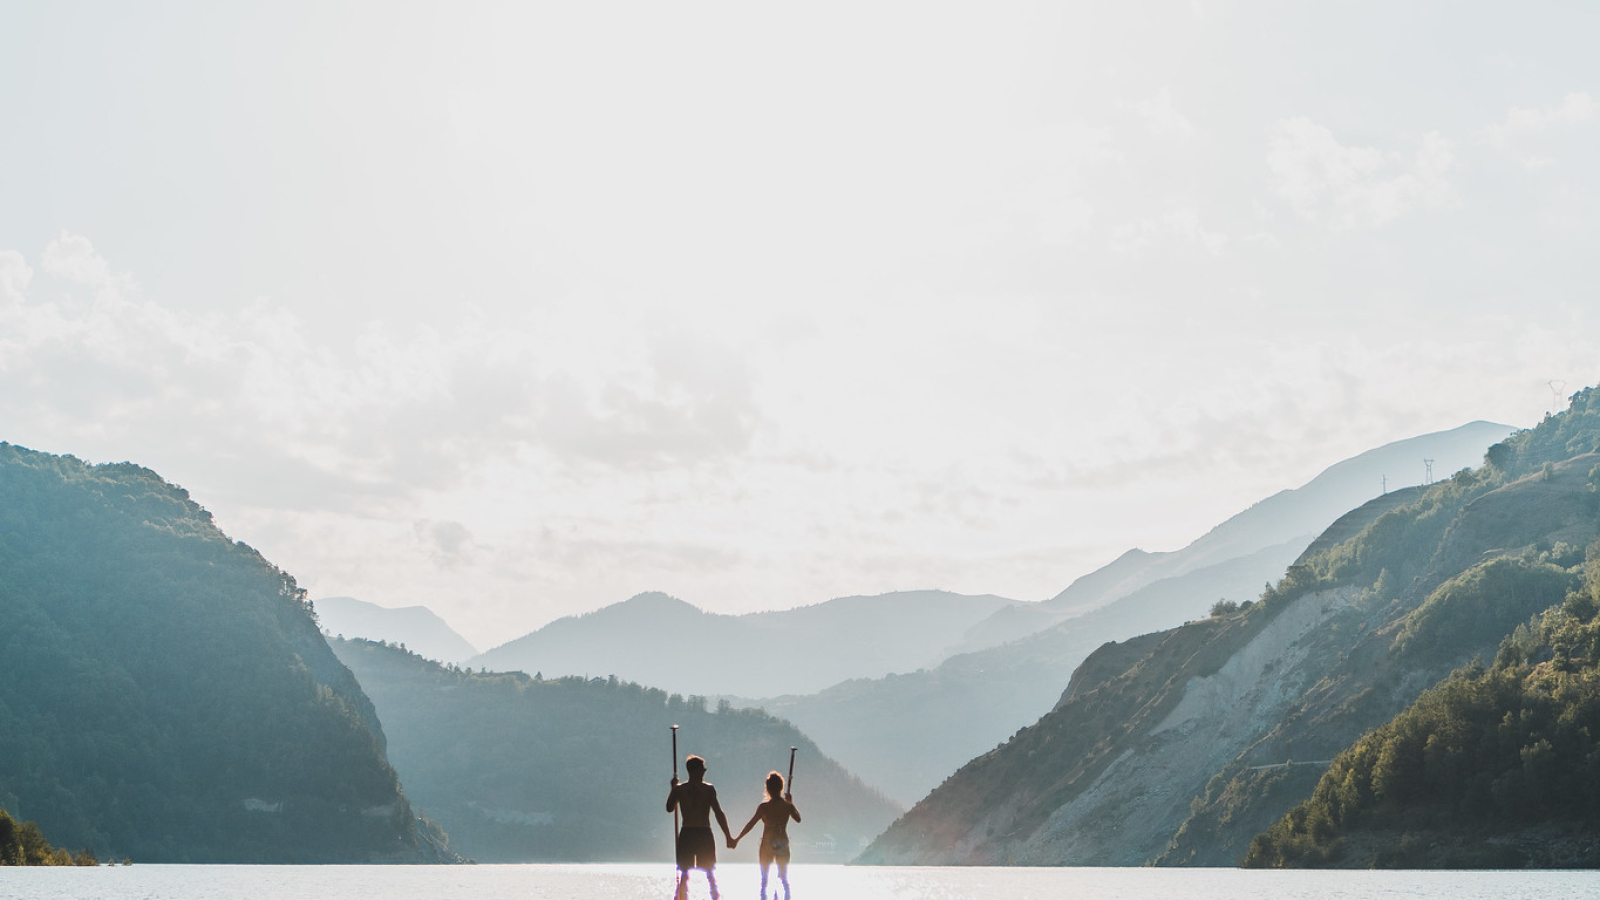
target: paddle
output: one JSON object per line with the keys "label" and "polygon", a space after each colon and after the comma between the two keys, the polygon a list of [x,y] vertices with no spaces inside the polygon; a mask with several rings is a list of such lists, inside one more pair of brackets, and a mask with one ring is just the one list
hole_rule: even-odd
{"label": "paddle", "polygon": [[[672,741],[673,779],[675,783],[678,778],[678,753],[676,735],[679,725],[671,724]],[[676,804],[674,808],[673,843],[673,852],[675,864],[677,870],[677,846],[679,827],[679,815]]]}

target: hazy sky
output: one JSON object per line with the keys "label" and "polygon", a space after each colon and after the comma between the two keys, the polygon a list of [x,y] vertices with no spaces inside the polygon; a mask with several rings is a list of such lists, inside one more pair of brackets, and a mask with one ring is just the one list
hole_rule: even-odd
{"label": "hazy sky", "polygon": [[318,596],[345,594],[388,606],[428,604],[482,648],[647,589],[727,612],[813,603],[841,595],[928,587],[1042,600],[1127,548],[1175,549],[1254,501],[1381,443],[1483,419],[1527,427],[1552,407],[1552,379],[1572,390],[1600,380],[1600,53],[1600,8],[1591,4],[1351,3],[772,3],[12,2],[0,10],[0,440],[98,462],[133,460],[188,488],[231,535],[258,548]]}

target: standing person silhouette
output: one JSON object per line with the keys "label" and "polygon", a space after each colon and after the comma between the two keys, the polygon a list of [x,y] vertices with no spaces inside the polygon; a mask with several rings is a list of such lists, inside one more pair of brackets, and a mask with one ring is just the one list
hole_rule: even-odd
{"label": "standing person silhouette", "polygon": [[[779,880],[783,888],[784,900],[790,900],[790,889],[787,874],[791,854],[787,828],[789,818],[800,823],[801,817],[792,801],[792,795],[784,793],[784,776],[773,770],[765,780],[766,800],[760,804],[739,835],[731,840],[730,847],[734,847],[760,820],[763,824],[759,847],[759,859],[761,867],[761,900],[766,900],[769,870],[772,863],[777,862]],[[777,898],[776,890],[773,891],[773,900]]]}
{"label": "standing person silhouette", "polygon": [[682,809],[684,823],[676,838],[677,865],[680,875],[676,896],[681,900],[687,896],[689,874],[692,868],[705,870],[713,900],[719,897],[714,871],[716,860],[716,840],[710,826],[710,816],[714,813],[730,848],[734,848],[735,842],[713,785],[704,781],[706,761],[698,755],[690,755],[684,762],[690,780],[682,783],[674,776],[671,783],[672,787],[666,802],[666,811],[671,812]]}

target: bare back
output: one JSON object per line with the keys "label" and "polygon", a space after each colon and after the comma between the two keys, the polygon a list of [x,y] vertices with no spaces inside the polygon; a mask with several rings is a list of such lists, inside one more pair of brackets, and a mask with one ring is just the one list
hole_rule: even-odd
{"label": "bare back", "polygon": [[721,820],[722,814],[715,787],[708,782],[690,780],[674,787],[668,799],[668,811],[675,809],[682,811],[685,827],[710,827],[712,813],[716,812]]}
{"label": "bare back", "polygon": [[801,821],[798,812],[792,803],[780,798],[774,798],[761,803],[758,807],[755,815],[763,823],[762,843],[772,847],[787,843],[787,822],[792,818],[796,821]]}

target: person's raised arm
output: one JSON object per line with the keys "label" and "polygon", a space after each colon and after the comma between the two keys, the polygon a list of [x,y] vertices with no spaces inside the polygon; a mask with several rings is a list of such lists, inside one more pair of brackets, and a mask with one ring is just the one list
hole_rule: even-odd
{"label": "person's raised arm", "polygon": [[666,812],[672,812],[676,811],[678,804],[678,792],[679,780],[675,775],[671,781],[671,788],[666,803]]}
{"label": "person's raised arm", "polygon": [[789,814],[797,824],[802,821],[797,808],[793,803],[791,794],[786,793],[784,798],[788,806]]}

